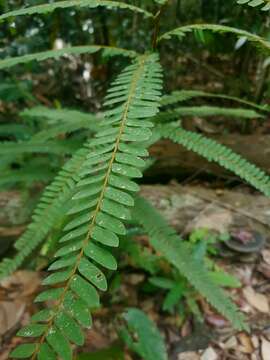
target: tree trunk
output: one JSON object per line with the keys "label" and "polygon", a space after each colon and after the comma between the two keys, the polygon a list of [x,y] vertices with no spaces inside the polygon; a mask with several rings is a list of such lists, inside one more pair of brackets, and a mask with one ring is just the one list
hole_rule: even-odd
{"label": "tree trunk", "polygon": [[[151,156],[155,157],[157,160],[153,166],[146,172],[145,176],[151,178],[161,176],[165,176],[168,178],[175,178],[180,179],[184,176],[196,173],[206,173],[218,176],[229,177],[235,176],[218,165],[209,162],[200,156],[192,152],[187,150],[180,145],[175,144],[168,140],[163,140],[152,146],[150,152]],[[230,135],[221,135],[211,136],[212,139],[227,146],[237,153],[267,172],[270,172],[270,135],[248,135],[244,136],[232,134]]]}

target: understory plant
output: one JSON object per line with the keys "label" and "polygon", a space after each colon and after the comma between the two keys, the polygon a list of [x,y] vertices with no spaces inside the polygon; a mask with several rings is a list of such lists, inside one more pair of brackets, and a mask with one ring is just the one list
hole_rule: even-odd
{"label": "understory plant", "polygon": [[[98,45],[71,46],[60,50],[51,50],[0,60],[0,69],[6,70],[18,64],[57,58],[66,55],[92,54],[102,50],[107,57],[124,56],[129,63],[114,79],[108,88],[104,101],[102,114],[98,116],[63,109],[59,111],[40,107],[24,111],[23,116],[40,113],[42,118],[49,118],[46,128],[20,141],[8,141],[0,144],[0,152],[7,165],[18,155],[33,153],[48,153],[57,156],[72,155],[44,191],[32,217],[32,221],[24,233],[14,244],[16,255],[10,259],[4,259],[0,266],[0,277],[4,278],[23,265],[28,258],[39,249],[44,253],[50,253],[49,249],[54,249],[48,268],[50,274],[43,280],[44,290],[36,297],[35,302],[46,302],[52,305],[33,315],[30,324],[19,331],[18,335],[29,339],[12,352],[11,357],[45,360],[61,359],[72,360],[72,344],[83,345],[84,339],[82,328],[90,328],[92,323],[91,313],[100,306],[100,292],[107,291],[107,272],[117,270],[117,261],[113,254],[131,224],[138,223],[149,236],[149,242],[153,249],[164,257],[186,281],[239,330],[247,330],[248,326],[236,305],[217,284],[204,262],[194,257],[190,247],[148,202],[137,194],[139,190],[137,180],[143,178],[143,172],[149,165],[147,148],[162,138],[171,140],[226,168],[266,195],[270,195],[270,181],[268,175],[226,147],[198,133],[188,131],[181,126],[181,119],[186,116],[206,116],[219,115],[246,119],[263,118],[268,108],[247,101],[223,95],[177,89],[172,94],[163,94],[163,70],[160,61],[159,50],[162,45],[174,39],[181,43],[188,34],[202,34],[206,32],[232,34],[238,37],[244,37],[262,51],[270,52],[270,44],[267,40],[247,31],[223,25],[205,24],[186,25],[160,34],[160,22],[170,1],[156,0],[157,10],[154,15],[145,9],[123,2],[103,0],[67,0],[47,3],[42,5],[26,7],[0,15],[0,21],[36,14],[48,14],[57,9],[72,8],[106,8],[108,12],[122,11],[137,13],[143,20],[153,22],[153,37],[146,53],[139,53],[134,49],[127,49]],[[184,102],[199,97],[217,97],[237,102],[240,107],[182,106]],[[87,140],[81,137],[58,139],[59,134],[70,134],[77,130],[87,131]],[[7,167],[6,178],[11,179],[13,170]],[[22,179],[27,178],[27,167],[20,175]],[[267,1],[257,1],[257,5],[264,4],[267,8]],[[255,1],[250,1],[249,5],[255,5]],[[52,236],[55,245],[51,247]]]}

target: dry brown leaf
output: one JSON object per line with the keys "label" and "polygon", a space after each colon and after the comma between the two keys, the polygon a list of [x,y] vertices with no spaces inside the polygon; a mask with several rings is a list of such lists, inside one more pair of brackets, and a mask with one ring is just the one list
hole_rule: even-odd
{"label": "dry brown leaf", "polygon": [[264,262],[262,262],[262,264],[261,262],[257,268],[257,270],[263,274],[267,279],[270,279],[270,265]]}
{"label": "dry brown leaf", "polygon": [[214,349],[211,347],[210,347],[206,349],[201,356],[201,360],[217,360],[218,358],[218,356]]}
{"label": "dry brown leaf", "polygon": [[262,360],[270,360],[270,342],[268,341],[264,338],[262,338],[261,348],[261,352]]}
{"label": "dry brown leaf", "polygon": [[207,207],[191,222],[192,223],[188,226],[188,230],[192,229],[192,230],[196,229],[205,228],[216,231],[220,233],[222,233],[227,232],[233,220],[231,211],[227,210],[228,209],[223,209],[214,205],[212,205]]}
{"label": "dry brown leaf", "polygon": [[269,265],[270,265],[270,250],[263,250],[262,252],[262,256],[265,262]]}
{"label": "dry brown leaf", "polygon": [[257,309],[259,311],[264,313],[268,313],[270,309],[269,306],[268,300],[266,296],[262,294],[258,293],[256,293],[252,287],[248,286],[243,291],[244,296],[250,305]]}
{"label": "dry brown leaf", "polygon": [[257,349],[259,346],[259,340],[257,336],[255,335],[254,334],[251,338],[252,344],[255,349]]}
{"label": "dry brown leaf", "polygon": [[16,301],[10,302],[6,301],[2,301],[1,303],[0,301],[0,335],[4,334],[16,325],[20,320],[24,312],[25,307],[25,303],[20,302]]}
{"label": "dry brown leaf", "polygon": [[238,343],[237,342],[237,338],[234,336],[233,336],[229,338],[225,343],[221,344],[221,347],[225,349],[231,349],[236,347]]}
{"label": "dry brown leaf", "polygon": [[125,353],[124,355],[124,359],[127,360],[133,360],[131,356],[129,355],[131,354]]}
{"label": "dry brown leaf", "polygon": [[178,355],[177,360],[200,360],[200,359],[199,355],[195,352],[184,352],[179,354]]}
{"label": "dry brown leaf", "polygon": [[20,297],[27,296],[28,296],[32,294],[36,291],[39,286],[41,281],[40,278],[39,274],[36,272],[35,272],[23,270],[16,272],[12,275],[6,278],[0,282],[0,285],[4,288],[13,293],[13,297],[17,296],[18,294]]}
{"label": "dry brown leaf", "polygon": [[217,328],[223,328],[229,325],[229,322],[223,317],[217,314],[209,314],[211,315],[207,315],[206,318],[207,323]]}
{"label": "dry brown leaf", "polygon": [[249,354],[253,353],[254,350],[252,344],[250,337],[246,334],[244,333],[240,333],[238,336],[238,338],[242,346],[240,347],[239,348],[241,352]]}

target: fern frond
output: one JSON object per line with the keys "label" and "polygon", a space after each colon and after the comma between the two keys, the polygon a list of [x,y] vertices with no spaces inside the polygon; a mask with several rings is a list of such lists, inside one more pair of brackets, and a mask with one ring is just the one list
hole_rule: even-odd
{"label": "fern frond", "polygon": [[100,120],[97,116],[90,113],[85,113],[80,111],[67,109],[53,109],[42,106],[39,106],[28,109],[26,109],[20,113],[20,116],[27,118],[33,118],[37,121],[43,122],[46,118],[46,122],[49,127],[39,132],[32,136],[31,141],[35,142],[46,141],[60,134],[70,133],[77,130],[82,129],[88,129],[90,132],[95,133],[99,126],[98,124]]}
{"label": "fern frond", "polygon": [[24,182],[22,183],[30,184],[34,182],[41,182],[46,183],[52,179],[55,174],[49,169],[43,166],[26,166],[21,169],[16,170],[12,169],[11,171],[11,169],[1,172],[0,183],[0,187],[4,185],[8,185],[9,186],[14,184]]}
{"label": "fern frond", "polygon": [[241,108],[227,108],[211,106],[188,106],[184,107],[178,107],[168,111],[163,112],[158,115],[166,119],[166,113],[170,119],[171,117],[177,118],[181,118],[185,116],[199,116],[203,117],[214,116],[225,116],[241,118],[252,119],[256,118],[260,118],[263,116],[252,110]]}
{"label": "fern frond", "polygon": [[89,151],[86,145],[85,147],[77,151],[74,155],[63,167],[50,185],[48,185],[44,191],[32,217],[32,221],[22,236],[16,241],[14,246],[18,252],[13,259],[4,259],[0,264],[0,279],[1,279],[9,275],[19,268],[26,259],[42,242],[48,234],[51,229],[63,218],[65,206],[72,197],[76,184],[80,178],[79,178],[78,174],[83,165],[86,160],[87,155]]}
{"label": "fern frond", "polygon": [[261,10],[263,11],[267,11],[270,10],[270,1],[268,0],[237,0],[237,3],[243,5],[241,4],[246,4],[252,7],[262,6]]}
{"label": "fern frond", "polygon": [[225,146],[220,144],[213,140],[205,137],[203,135],[184,130],[183,128],[175,128],[167,126],[161,127],[160,128],[161,135],[165,138],[171,139],[174,142],[180,144],[190,150],[204,157],[209,161],[212,161],[217,163],[228,170],[229,170],[263,193],[267,196],[270,196],[270,178],[266,173],[237,154]]}
{"label": "fern frond", "polygon": [[136,197],[135,202],[135,206],[132,213],[133,217],[141,224],[149,235],[149,240],[154,249],[169,261],[173,265],[177,268],[182,275],[185,276],[195,289],[206,298],[209,303],[214,307],[232,323],[235,328],[240,330],[248,328],[243,317],[239,312],[237,308],[220,288],[213,283],[208,273],[203,267],[203,265],[195,260],[186,244],[182,240],[172,227],[168,225],[164,219],[149,202],[140,197]]}
{"label": "fern frond", "polygon": [[56,59],[63,56],[69,55],[92,54],[97,52],[101,50],[106,50],[106,56],[113,56],[120,55],[129,57],[133,58],[137,55],[135,51],[127,50],[115,47],[94,45],[92,46],[81,46],[67,47],[62,49],[45,51],[32,54],[23,55],[23,56],[5,58],[4,60],[0,60],[0,70],[12,67],[19,64],[28,63],[32,61],[36,61],[40,62],[49,59]]}
{"label": "fern frond", "polygon": [[72,133],[76,131],[85,129],[89,131],[95,133],[97,128],[97,126],[92,126],[92,124],[89,124],[89,121],[81,120],[82,121],[77,121],[73,123],[69,123],[57,125],[54,125],[35,134],[31,139],[31,141],[36,142],[45,142],[48,140],[56,137],[63,134],[68,134]]}
{"label": "fern frond", "polygon": [[153,15],[147,11],[143,9],[136,6],[120,2],[107,0],[67,0],[65,1],[59,1],[52,3],[47,4],[43,4],[35,6],[27,7],[5,13],[0,16],[0,21],[11,17],[15,17],[23,15],[40,14],[47,14],[52,12],[57,9],[61,9],[75,7],[80,8],[84,7],[93,8],[104,7],[108,9],[126,9],[135,12],[140,13],[146,17],[153,17]]}
{"label": "fern frond", "polygon": [[27,126],[27,125],[12,123],[14,124],[5,123],[7,124],[1,124],[0,127],[0,136],[6,138],[6,136],[11,136],[16,138],[17,139],[21,139],[21,140],[32,137],[33,131],[30,127]]}
{"label": "fern frond", "polygon": [[[64,360],[72,360],[72,353],[69,341],[80,345],[84,342],[82,333],[77,321],[84,326],[90,327],[90,316],[89,309],[99,307],[99,298],[97,290],[105,291],[107,287],[106,277],[100,269],[100,265],[105,268],[115,270],[117,266],[116,260],[106,248],[118,246],[119,236],[126,233],[123,221],[131,218],[129,209],[134,203],[131,193],[138,190],[138,186],[130,179],[142,176],[141,169],[145,163],[141,157],[147,156],[147,152],[143,142],[150,138],[152,123],[145,119],[153,117],[157,113],[161,94],[162,81],[161,76],[161,67],[156,54],[141,56],[123,71],[113,83],[109,91],[104,105],[109,107],[105,114],[105,118],[101,126],[103,130],[99,131],[89,145],[89,152],[88,157],[79,175],[81,178],[77,185],[75,193],[72,198],[72,206],[69,212],[70,219],[64,228],[65,233],[58,242],[63,245],[56,253],[57,260],[51,265],[50,270],[55,271],[44,280],[44,285],[54,285],[58,283],[58,287],[42,292],[35,301],[57,300],[56,305],[43,317],[36,316],[34,322],[19,332],[20,336],[39,338],[37,343],[28,345],[29,351],[24,357],[44,359],[56,359],[58,355]],[[23,349],[19,346],[12,354],[13,358],[22,356]]]}
{"label": "fern frond", "polygon": [[16,156],[20,155],[24,153],[41,153],[64,154],[71,154],[78,149],[80,145],[80,141],[71,140],[67,140],[55,141],[51,140],[44,143],[29,141],[11,142],[0,142],[0,155]]}
{"label": "fern frond", "polygon": [[170,94],[162,96],[161,105],[165,107],[166,106],[168,106],[176,104],[179,102],[184,102],[190,100],[194,98],[202,97],[203,98],[215,98],[233,101],[239,103],[249,106],[262,111],[268,111],[270,110],[268,105],[260,105],[247,100],[242,99],[237,97],[226,95],[224,94],[212,93],[196,90],[182,90],[178,91],[175,91]]}
{"label": "fern frond", "polygon": [[27,108],[20,112],[19,115],[24,118],[35,118],[33,119],[43,122],[46,118],[46,123],[50,125],[63,124],[68,123],[72,123],[75,121],[74,119],[81,121],[89,121],[89,126],[93,125],[93,131],[97,126],[95,123],[98,117],[90,113],[86,113],[81,111],[64,108],[55,109],[42,106],[36,106],[31,108]]}
{"label": "fern frond", "polygon": [[223,25],[209,24],[191,24],[193,25],[188,25],[177,28],[164,34],[160,37],[158,41],[166,40],[170,39],[174,36],[178,37],[181,41],[188,33],[196,31],[211,31],[215,33],[230,33],[235,35],[238,37],[245,37],[249,41],[264,50],[268,52],[270,51],[270,42],[263,38],[259,36],[244,30]]}

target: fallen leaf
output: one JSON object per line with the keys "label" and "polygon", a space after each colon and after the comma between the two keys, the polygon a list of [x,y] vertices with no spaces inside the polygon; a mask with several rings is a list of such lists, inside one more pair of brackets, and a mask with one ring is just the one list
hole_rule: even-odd
{"label": "fallen leaf", "polygon": [[257,349],[259,346],[259,340],[257,336],[253,335],[251,338],[252,344],[255,349]]}
{"label": "fallen leaf", "polygon": [[12,293],[13,293],[13,297],[15,297],[19,295],[20,297],[27,296],[31,295],[32,294],[36,291],[40,284],[40,277],[38,273],[36,272],[24,270],[21,270],[16,272],[12,275],[6,278],[0,282],[0,285],[7,290]]}
{"label": "fallen leaf", "polygon": [[217,360],[218,358],[218,356],[214,349],[211,347],[210,347],[206,349],[201,356],[201,360]]}
{"label": "fallen leaf", "polygon": [[200,359],[199,355],[195,352],[184,352],[179,354],[178,355],[177,360],[200,360]]}
{"label": "fallen leaf", "polygon": [[256,293],[252,287],[248,286],[243,291],[244,296],[250,305],[257,309],[259,311],[264,313],[268,313],[269,311],[270,310],[268,301],[266,296],[262,294],[258,293]]}
{"label": "fallen leaf", "polygon": [[223,328],[227,326],[228,326],[229,322],[223,317],[217,314],[210,314],[212,315],[207,315],[206,318],[207,323],[217,328]]}
{"label": "fallen leaf", "polygon": [[1,352],[0,356],[0,360],[8,360],[9,354],[10,354],[10,350],[5,350],[7,351]]}
{"label": "fallen leaf", "polygon": [[246,334],[244,333],[240,333],[238,336],[238,338],[242,346],[241,345],[241,349],[239,346],[240,351],[243,353],[251,354],[254,351],[250,337]]}
{"label": "fallen leaf", "polygon": [[16,301],[10,302],[6,301],[2,301],[1,303],[0,301],[0,335],[4,334],[16,325],[20,320],[24,312],[25,307],[25,303],[20,302]]}
{"label": "fallen leaf", "polygon": [[270,342],[263,338],[262,339],[261,348],[261,352],[262,360],[270,360]]}
{"label": "fallen leaf", "polygon": [[211,207],[209,206],[204,209],[191,223],[189,227],[193,230],[195,229],[206,228],[210,230],[214,230],[218,232],[219,233],[223,233],[228,232],[229,226],[231,225],[232,221],[232,215],[230,211],[213,205]]}
{"label": "fallen leaf", "polygon": [[127,283],[128,283],[135,286],[141,283],[145,280],[145,275],[141,274],[130,274],[126,279]]}
{"label": "fallen leaf", "polygon": [[258,267],[257,270],[263,274],[267,279],[270,279],[270,265],[266,263],[262,262]]}
{"label": "fallen leaf", "polygon": [[237,340],[235,336],[232,336],[232,337],[228,339],[225,343],[222,344],[222,347],[225,349],[231,349],[236,347],[238,343],[237,344]]}
{"label": "fallen leaf", "polygon": [[265,262],[269,265],[270,265],[270,250],[263,250],[262,252],[262,256]]}

